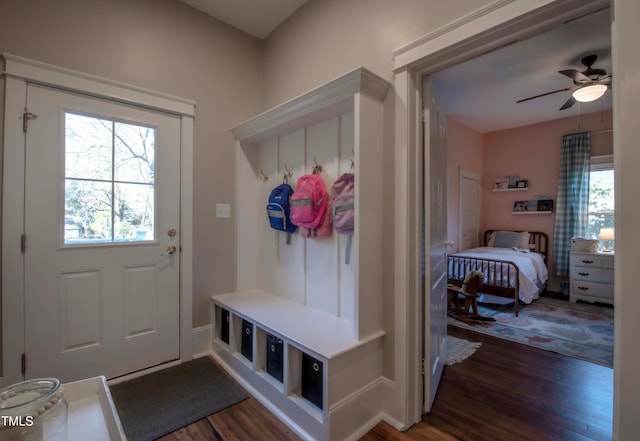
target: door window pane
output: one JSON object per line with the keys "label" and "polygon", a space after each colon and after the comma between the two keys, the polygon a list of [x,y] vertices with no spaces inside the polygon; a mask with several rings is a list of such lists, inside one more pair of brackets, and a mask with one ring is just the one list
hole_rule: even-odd
{"label": "door window pane", "polygon": [[153,186],[143,184],[117,183],[115,186],[115,208],[116,206],[114,221],[114,240],[119,241],[138,240],[153,240]]}
{"label": "door window pane", "polygon": [[115,123],[115,153],[114,158],[115,180],[123,182],[132,182],[152,184],[154,176],[154,155],[155,129],[148,127],[143,127],[130,124],[120,123]]}
{"label": "door window pane", "polygon": [[112,177],[112,156],[113,152],[112,145],[113,141],[112,122],[107,120],[75,114],[66,113],[65,130],[65,173],[67,178],[74,178],[110,181]]}
{"label": "door window pane", "polygon": [[155,128],[67,112],[65,116],[65,195],[64,244],[105,243],[154,240],[154,178]]}

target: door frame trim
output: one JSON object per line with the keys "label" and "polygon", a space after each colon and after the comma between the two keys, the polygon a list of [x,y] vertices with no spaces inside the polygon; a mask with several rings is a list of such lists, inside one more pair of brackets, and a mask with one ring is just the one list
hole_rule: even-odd
{"label": "door frame trim", "polygon": [[180,360],[185,361],[192,359],[192,315],[193,231],[193,132],[196,102],[169,95],[9,54],[3,54],[5,83],[3,151],[2,222],[2,373],[0,385],[22,381],[21,360],[25,345],[24,296],[24,257],[21,251],[20,238],[24,231],[25,177],[25,136],[22,130],[22,121],[28,84],[38,84],[136,106],[170,113],[180,117],[180,160],[180,194],[181,250],[188,250],[180,255],[180,340]]}
{"label": "door frame trim", "polygon": [[423,324],[418,313],[420,301],[417,294],[421,285],[421,252],[413,244],[420,243],[418,228],[421,213],[415,209],[416,194],[423,177],[415,162],[421,143],[420,127],[421,109],[420,102],[422,77],[470,59],[509,43],[541,33],[568,20],[610,5],[609,0],[496,0],[483,7],[393,51],[394,60],[395,108],[395,167],[394,196],[395,204],[394,237],[394,288],[395,358],[396,412],[393,416],[406,428],[422,420],[422,395],[416,392],[421,390],[422,373],[420,345]]}

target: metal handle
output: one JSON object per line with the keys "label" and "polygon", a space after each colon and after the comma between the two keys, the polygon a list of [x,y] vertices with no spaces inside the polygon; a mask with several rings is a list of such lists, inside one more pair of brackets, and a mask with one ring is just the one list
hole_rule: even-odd
{"label": "metal handle", "polygon": [[591,264],[595,262],[592,260],[582,260],[582,262],[586,264]]}
{"label": "metal handle", "polygon": [[583,272],[579,272],[578,274],[582,276],[588,276],[591,274]]}
{"label": "metal handle", "polygon": [[173,245],[169,245],[171,246],[168,246],[166,252],[161,254],[161,256],[170,255],[174,254],[177,250],[177,247]]}
{"label": "metal handle", "polygon": [[589,289],[588,287],[580,286],[579,285],[578,289],[585,291]]}
{"label": "metal handle", "polygon": [[319,370],[319,364],[315,362],[314,362],[312,366],[313,370],[316,372],[320,371]]}

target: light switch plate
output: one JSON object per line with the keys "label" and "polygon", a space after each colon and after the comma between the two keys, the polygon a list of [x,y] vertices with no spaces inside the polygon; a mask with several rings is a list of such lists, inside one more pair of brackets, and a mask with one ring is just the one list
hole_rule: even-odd
{"label": "light switch plate", "polygon": [[216,206],[216,218],[230,218],[231,216],[231,204],[225,203],[217,203]]}

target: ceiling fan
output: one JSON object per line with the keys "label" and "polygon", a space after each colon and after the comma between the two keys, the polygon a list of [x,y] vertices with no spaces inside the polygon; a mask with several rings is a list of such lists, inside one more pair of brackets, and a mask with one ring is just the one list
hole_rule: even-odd
{"label": "ceiling fan", "polygon": [[573,90],[572,96],[567,100],[559,110],[564,110],[573,106],[577,101],[584,102],[594,101],[602,96],[611,85],[612,77],[604,70],[591,67],[597,59],[597,55],[589,55],[582,58],[581,61],[586,68],[582,73],[574,69],[562,70],[558,72],[573,80],[574,86],[561,89],[526,98],[516,101],[518,103],[538,98],[563,91]]}

